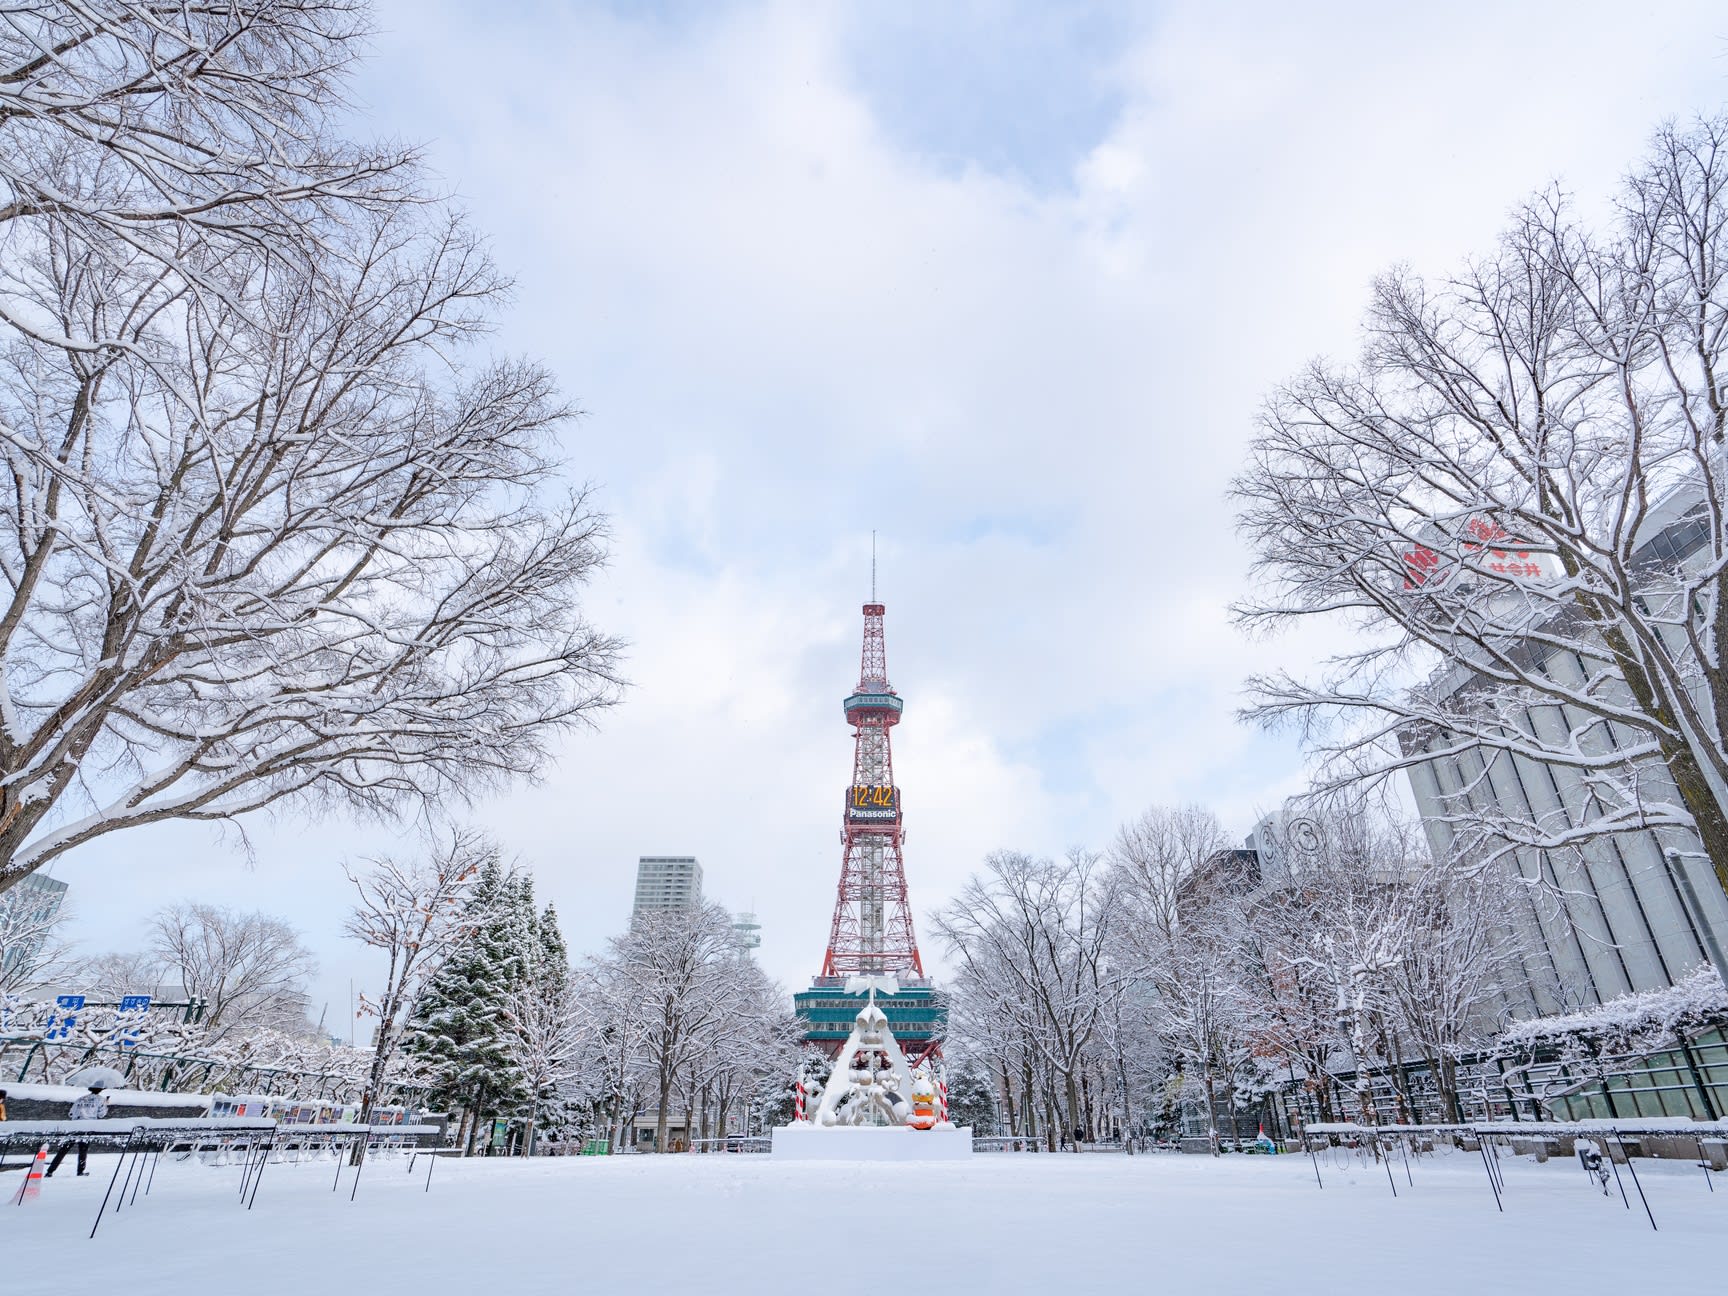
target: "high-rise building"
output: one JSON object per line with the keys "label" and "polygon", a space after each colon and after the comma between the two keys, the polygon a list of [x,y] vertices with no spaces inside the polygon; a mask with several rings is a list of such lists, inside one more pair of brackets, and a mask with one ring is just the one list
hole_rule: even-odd
{"label": "high-rise building", "polygon": [[48,935],[49,927],[62,905],[69,885],[65,882],[37,872],[26,876],[0,896],[0,944],[0,974],[35,956]]}
{"label": "high-rise building", "polygon": [[638,861],[633,913],[696,908],[702,901],[702,870],[697,858],[686,856],[642,856]]}

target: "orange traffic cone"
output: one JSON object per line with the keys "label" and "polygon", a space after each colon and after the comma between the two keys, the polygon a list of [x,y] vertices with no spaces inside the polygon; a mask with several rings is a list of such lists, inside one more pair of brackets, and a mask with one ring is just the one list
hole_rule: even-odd
{"label": "orange traffic cone", "polygon": [[47,1160],[47,1144],[42,1144],[30,1167],[25,1180],[20,1189],[18,1204],[36,1199],[39,1194]]}

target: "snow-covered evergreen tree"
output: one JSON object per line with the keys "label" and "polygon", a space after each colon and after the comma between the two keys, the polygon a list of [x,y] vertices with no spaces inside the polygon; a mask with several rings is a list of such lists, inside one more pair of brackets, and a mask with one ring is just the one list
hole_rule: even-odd
{"label": "snow-covered evergreen tree", "polygon": [[522,1087],[503,1037],[508,1003],[526,980],[531,963],[535,925],[530,878],[491,859],[483,867],[466,909],[471,936],[466,946],[451,957],[428,986],[411,1018],[403,1048],[420,1060],[432,1077],[435,1097],[463,1108],[461,1139],[466,1154],[472,1151],[482,1117],[517,1105]]}
{"label": "snow-covered evergreen tree", "polygon": [[965,1059],[948,1072],[948,1108],[950,1121],[957,1126],[969,1127],[978,1135],[997,1134],[998,1111],[994,1087],[984,1067],[971,1059]]}

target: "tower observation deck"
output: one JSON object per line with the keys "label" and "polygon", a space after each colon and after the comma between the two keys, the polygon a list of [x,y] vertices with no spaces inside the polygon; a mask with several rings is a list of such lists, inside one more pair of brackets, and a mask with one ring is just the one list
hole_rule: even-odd
{"label": "tower observation deck", "polygon": [[820,970],[809,990],[794,996],[797,1012],[807,1025],[806,1041],[836,1051],[845,1040],[866,995],[846,992],[846,981],[856,976],[893,977],[901,989],[894,995],[877,994],[877,1003],[887,1015],[894,1033],[914,1059],[938,1051],[947,1008],[924,974],[905,877],[903,803],[893,770],[891,732],[900,720],[905,704],[890,684],[886,666],[883,604],[873,601],[863,606],[864,625],[859,684],[843,702],[844,717],[854,732],[853,778],[844,792],[841,824],[842,864],[830,934]]}

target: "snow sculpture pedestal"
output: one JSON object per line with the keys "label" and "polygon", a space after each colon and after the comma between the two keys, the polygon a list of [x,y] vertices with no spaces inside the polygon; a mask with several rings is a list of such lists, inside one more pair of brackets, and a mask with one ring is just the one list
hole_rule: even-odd
{"label": "snow sculpture pedestal", "polygon": [[953,1127],[919,1130],[906,1126],[842,1126],[822,1127],[806,1122],[775,1128],[772,1132],[772,1156],[787,1160],[860,1161],[941,1161],[969,1159],[972,1154],[972,1129]]}

